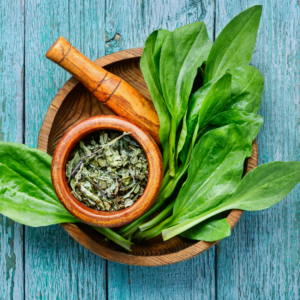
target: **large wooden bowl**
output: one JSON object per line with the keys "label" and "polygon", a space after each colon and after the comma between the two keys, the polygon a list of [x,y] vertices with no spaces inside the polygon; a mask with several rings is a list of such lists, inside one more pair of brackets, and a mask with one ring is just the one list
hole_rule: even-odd
{"label": "large wooden bowl", "polygon": [[[165,242],[164,242],[160,236],[132,247],[132,252],[128,253],[120,247],[112,242],[106,242],[103,236],[87,225],[79,224],[66,224],[61,224],[66,231],[77,241],[82,245],[96,254],[101,256],[109,260],[124,264],[146,266],[158,266],[176,263],[193,257],[207,250],[218,242],[199,242],[179,237],[175,237]],[[71,78],[65,84],[53,100],[46,115],[40,131],[38,143],[38,149],[53,155],[56,148],[60,140],[70,127],[92,116],[113,114],[108,108],[101,104],[75,79]],[[146,97],[151,100],[150,95],[139,67],[140,58],[142,54],[143,48],[137,48],[118,52],[98,59],[96,63],[113,73],[121,77],[138,90]],[[253,150],[251,158],[245,160],[245,174],[257,166],[257,146],[256,141],[253,144]],[[242,216],[243,211],[239,210],[232,210],[226,217],[232,229]]]}

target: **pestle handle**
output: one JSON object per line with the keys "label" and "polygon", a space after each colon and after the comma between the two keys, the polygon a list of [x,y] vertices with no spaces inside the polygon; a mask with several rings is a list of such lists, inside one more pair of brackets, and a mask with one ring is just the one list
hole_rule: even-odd
{"label": "pestle handle", "polygon": [[102,103],[106,105],[118,115],[125,118],[144,129],[151,135],[158,144],[160,144],[159,135],[159,120],[153,103],[147,99],[139,92],[121,78],[107,71],[93,62],[81,53],[74,47],[63,37],[59,37],[46,53],[46,57],[66,70],[77,79]]}

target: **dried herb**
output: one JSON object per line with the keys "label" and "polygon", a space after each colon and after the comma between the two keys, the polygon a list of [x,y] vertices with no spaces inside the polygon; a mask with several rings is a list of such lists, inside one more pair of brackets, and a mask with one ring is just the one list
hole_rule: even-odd
{"label": "dried herb", "polygon": [[73,195],[80,201],[86,205],[97,210],[108,211],[115,211],[129,207],[134,204],[143,193],[147,183],[149,174],[147,158],[142,148],[134,139],[129,136],[130,133],[123,133],[112,131],[102,131],[89,136],[79,143],[70,156],[70,159],[66,166],[66,175],[69,180]]}

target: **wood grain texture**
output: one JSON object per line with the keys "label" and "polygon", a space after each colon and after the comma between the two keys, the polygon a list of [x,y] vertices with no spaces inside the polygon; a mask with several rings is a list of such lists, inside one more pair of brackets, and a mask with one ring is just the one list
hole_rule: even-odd
{"label": "wood grain texture", "polygon": [[[26,41],[25,45],[26,59],[25,93],[26,99],[26,129],[25,136],[27,145],[36,147],[38,135],[44,117],[53,98],[69,76],[65,71],[46,59],[44,55],[55,39],[62,35],[77,45],[79,50],[83,52],[92,59],[104,55],[105,46],[104,41],[104,28],[101,21],[105,19],[105,9],[103,1],[50,1],[28,0],[26,4]],[[25,282],[26,286],[25,299],[106,299],[106,262],[78,244],[58,225],[42,228],[32,228],[26,227],[25,238]]]}
{"label": "wood grain texture", "polygon": [[[17,4],[16,1],[0,1],[0,141],[23,142],[23,96],[24,56],[24,1],[20,0]],[[23,226],[5,217],[0,214],[0,300],[19,299],[23,299],[24,293],[24,287],[23,280],[24,276],[23,263]]]}
{"label": "wood grain texture", "polygon": [[[217,263],[217,281],[218,299],[300,299],[300,189],[298,185],[285,200],[267,210],[259,212],[247,212],[233,231],[232,238],[222,241],[218,250]],[[262,106],[259,112],[264,118],[264,124],[258,137],[259,153],[259,164],[277,160],[299,160],[299,115],[300,49],[300,8],[299,1],[223,1],[218,1],[216,13],[216,29],[217,35],[230,19],[243,10],[250,6],[257,4],[263,4],[263,12],[254,55],[251,63],[261,70],[265,78],[265,88],[263,96]]]}

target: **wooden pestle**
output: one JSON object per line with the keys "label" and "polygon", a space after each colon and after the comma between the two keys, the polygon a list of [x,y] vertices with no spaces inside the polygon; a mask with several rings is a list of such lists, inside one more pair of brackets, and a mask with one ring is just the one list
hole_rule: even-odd
{"label": "wooden pestle", "polygon": [[46,57],[65,69],[82,83],[99,101],[107,106],[118,115],[125,118],[149,132],[156,142],[160,145],[159,134],[159,120],[153,103],[147,99],[139,92],[121,78],[107,71],[93,62],[81,53],[74,47],[63,37],[59,37],[46,53]]}

